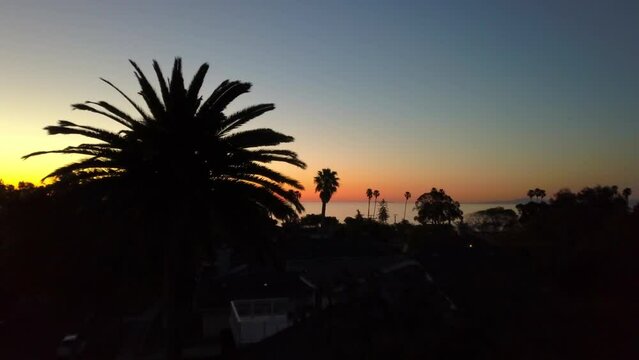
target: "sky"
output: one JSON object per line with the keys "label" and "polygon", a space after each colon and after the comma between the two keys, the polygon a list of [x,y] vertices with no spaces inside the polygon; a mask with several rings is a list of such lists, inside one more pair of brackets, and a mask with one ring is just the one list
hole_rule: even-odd
{"label": "sky", "polygon": [[61,119],[117,130],[111,122],[91,114],[71,111],[70,104],[90,100],[106,100],[130,110],[118,95],[98,78],[105,77],[133,96],[139,91],[128,58],[137,61],[147,73],[152,73],[151,61],[156,58],[167,72],[176,56],[182,57],[187,80],[204,61],[212,66],[203,91],[209,93],[226,78],[253,82],[252,92],[239,98],[230,110],[260,103],[275,103],[277,109],[253,121],[253,127],[269,127],[295,137],[296,141],[286,147],[296,151],[309,167],[305,170],[284,166],[275,167],[305,184],[302,200],[316,200],[312,180],[318,170],[328,167],[338,172],[342,184],[332,201],[365,200],[366,188],[378,189],[388,201],[400,201],[407,190],[415,197],[433,187],[442,188],[459,202],[477,202],[523,198],[529,188],[541,187],[551,194],[564,187],[575,190],[598,184],[632,188],[639,194],[639,2],[633,1],[251,1],[0,1],[0,177],[6,184],[24,180],[35,182],[71,158],[51,155],[21,161],[20,156],[37,150],[52,149],[80,143],[83,139],[66,136],[48,136],[42,128]]}

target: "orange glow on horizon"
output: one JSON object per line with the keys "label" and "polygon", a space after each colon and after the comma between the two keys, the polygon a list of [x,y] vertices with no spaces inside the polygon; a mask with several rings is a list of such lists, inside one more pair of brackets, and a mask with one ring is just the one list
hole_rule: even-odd
{"label": "orange glow on horizon", "polygon": [[[361,169],[357,171],[341,170],[337,167],[330,167],[338,172],[340,186],[330,201],[339,202],[366,202],[367,198],[365,193],[367,188],[379,190],[381,194],[378,200],[384,199],[390,202],[404,202],[404,192],[409,191],[412,195],[409,201],[414,201],[422,194],[429,191],[433,187],[442,188],[458,202],[480,202],[507,201],[525,198],[527,189],[538,187],[545,189],[550,196],[560,189],[566,187],[576,191],[584,187],[600,184],[617,185],[621,188],[632,185],[618,183],[604,178],[595,182],[572,181],[572,187],[560,182],[550,182],[540,176],[532,177],[524,174],[519,176],[510,176],[505,172],[486,172],[470,177],[460,172],[457,176],[440,174],[439,175],[413,174],[403,171],[407,175],[399,176],[397,172],[387,178],[379,177],[375,181],[361,180],[375,177]],[[22,160],[17,155],[13,158],[5,156],[0,158],[4,164],[9,164],[12,171],[5,171],[0,178],[6,184],[17,186],[19,181],[28,181],[40,186],[43,177],[55,168],[76,160],[76,158],[56,155],[51,155]],[[305,188],[302,192],[302,202],[320,201],[319,194],[314,191],[315,186],[313,181],[316,171],[308,169],[304,170],[281,164],[272,168],[300,181]],[[30,150],[40,148],[31,145]]]}

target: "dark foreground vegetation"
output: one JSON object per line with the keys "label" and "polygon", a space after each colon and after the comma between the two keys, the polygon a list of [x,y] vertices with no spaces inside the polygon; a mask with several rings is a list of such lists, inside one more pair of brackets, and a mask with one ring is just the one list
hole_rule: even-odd
{"label": "dark foreground vegetation", "polygon": [[[436,284],[431,290],[406,287],[393,297],[383,296],[390,283],[408,282],[414,274],[372,275],[362,286],[353,270],[345,270],[320,285],[320,291],[332,292],[338,282],[347,295],[328,307],[311,311],[310,317],[261,343],[238,350],[227,344],[219,358],[375,358],[572,359],[629,359],[637,356],[634,344],[639,316],[638,261],[639,207],[628,208],[628,199],[614,187],[593,187],[574,193],[563,189],[545,202],[540,199],[519,205],[514,223],[510,212],[496,209],[471,216],[467,223],[413,225],[406,222],[390,225],[357,216],[340,223],[333,219],[311,215],[279,225],[261,214],[241,213],[217,214],[210,222],[211,245],[190,261],[197,274],[215,261],[220,245],[233,254],[231,263],[248,265],[255,272],[285,272],[291,260],[339,259],[354,262],[401,257],[418,260]],[[94,187],[38,187],[24,183],[17,188],[0,185],[0,331],[2,358],[52,358],[63,335],[79,331],[88,340],[83,359],[116,358],[128,344],[127,320],[151,309],[162,298],[164,257],[161,241],[165,236],[156,220],[126,203],[110,202]],[[184,349],[203,341],[197,312],[191,308],[180,315],[181,345]],[[161,320],[149,330],[142,353],[161,352],[163,341]],[[190,299],[202,274],[181,285],[180,293]],[[455,304],[454,309],[446,305],[443,296]]]}

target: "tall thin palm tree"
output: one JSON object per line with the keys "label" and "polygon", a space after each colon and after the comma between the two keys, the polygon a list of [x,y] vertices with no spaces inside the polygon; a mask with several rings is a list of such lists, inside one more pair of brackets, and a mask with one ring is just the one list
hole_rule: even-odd
{"label": "tall thin palm tree", "polygon": [[627,187],[622,190],[622,195],[626,203],[626,206],[629,206],[629,197],[631,196],[632,192],[631,188]]}
{"label": "tall thin palm tree", "polygon": [[536,196],[535,190],[531,189],[529,189],[527,193],[527,195],[530,199],[530,202],[532,202],[532,198]]}
{"label": "tall thin palm tree", "polygon": [[376,209],[377,199],[380,195],[380,192],[378,190],[374,190],[373,193],[374,199],[374,209],[372,217],[375,218]]}
{"label": "tall thin palm tree", "polygon": [[405,220],[406,215],[407,203],[408,201],[411,197],[411,193],[407,191],[407,192],[404,193],[405,200],[405,204],[403,220]]}
{"label": "tall thin palm tree", "polygon": [[326,168],[319,171],[314,179],[314,183],[316,184],[315,192],[319,192],[319,195],[322,202],[322,218],[325,218],[326,205],[330,200],[332,196],[337,190],[339,186],[339,179],[336,172],[328,168]]}
{"label": "tall thin palm tree", "polygon": [[367,218],[370,218],[370,203],[371,199],[373,196],[373,190],[369,188],[366,191],[366,195],[368,199],[368,203]]}
{"label": "tall thin palm tree", "polygon": [[[187,87],[183,81],[181,58],[175,58],[171,76],[166,80],[157,61],[152,62],[160,90],[159,94],[135,62],[131,61],[146,109],[134,101],[111,82],[101,79],[123,96],[136,112],[133,116],[105,101],[90,101],[72,105],[72,108],[98,114],[115,122],[122,130],[107,130],[63,120],[54,125],[45,127],[50,135],[61,134],[80,135],[93,141],[58,150],[40,151],[29,154],[24,157],[55,153],[85,156],[78,160],[55,170],[44,178],[55,178],[58,184],[93,185],[115,197],[126,198],[136,196],[146,208],[160,207],[155,214],[166,214],[166,222],[157,222],[166,225],[164,281],[164,300],[167,326],[166,352],[168,358],[179,358],[178,295],[177,286],[180,274],[185,278],[191,278],[185,268],[191,266],[186,255],[199,239],[194,239],[191,228],[204,226],[211,217],[188,215],[207,213],[237,203],[256,208],[281,220],[304,210],[298,197],[284,188],[304,189],[299,182],[267,167],[268,163],[286,163],[303,169],[306,165],[293,151],[272,148],[293,141],[291,137],[267,128],[238,131],[240,127],[257,117],[274,109],[273,103],[251,106],[227,116],[225,108],[239,96],[250,91],[251,83],[225,80],[205,99],[199,94],[209,67],[203,63]],[[163,194],[163,200],[157,202],[158,194]]]}

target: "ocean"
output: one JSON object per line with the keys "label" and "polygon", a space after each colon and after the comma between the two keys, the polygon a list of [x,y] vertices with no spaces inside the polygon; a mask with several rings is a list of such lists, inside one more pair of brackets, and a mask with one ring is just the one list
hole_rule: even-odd
{"label": "ocean", "polygon": [[[343,222],[346,217],[355,217],[357,209],[361,212],[365,218],[367,214],[368,201],[363,202],[328,202],[326,209],[326,216],[331,216],[336,217],[339,221]],[[462,203],[460,206],[464,216],[486,209],[496,207],[501,207],[515,210],[516,203]],[[396,215],[396,221],[399,222],[403,219],[404,213],[404,202],[387,202],[388,210],[390,217],[388,222],[393,224]],[[309,214],[321,214],[321,202],[317,201],[310,201],[306,202],[302,201],[306,211],[302,216]],[[417,213],[414,209],[414,200],[410,199],[406,208],[406,219],[413,223]],[[374,203],[371,200],[370,211],[372,216]],[[379,209],[379,201],[376,208]]]}

